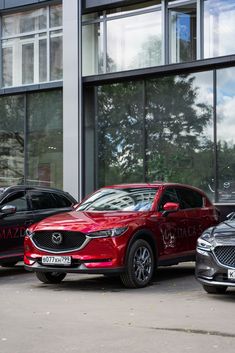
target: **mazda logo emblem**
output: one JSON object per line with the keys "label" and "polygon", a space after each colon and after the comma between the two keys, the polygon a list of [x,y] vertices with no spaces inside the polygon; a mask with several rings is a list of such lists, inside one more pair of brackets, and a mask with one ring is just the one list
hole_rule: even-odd
{"label": "mazda logo emblem", "polygon": [[61,233],[52,233],[52,242],[57,245],[60,245],[62,243],[63,239],[63,237]]}

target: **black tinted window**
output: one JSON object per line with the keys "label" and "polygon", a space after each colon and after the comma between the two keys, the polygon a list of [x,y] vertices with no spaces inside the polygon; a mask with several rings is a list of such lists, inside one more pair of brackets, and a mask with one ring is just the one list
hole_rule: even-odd
{"label": "black tinted window", "polygon": [[166,203],[170,202],[179,203],[179,202],[176,191],[174,188],[169,188],[165,190],[161,199],[160,202],[158,210],[161,211],[163,211],[163,207]]}
{"label": "black tinted window", "polygon": [[17,192],[8,196],[2,201],[1,206],[6,205],[10,205],[15,206],[17,211],[24,211],[28,210],[26,197],[25,192],[21,191],[22,192]]}
{"label": "black tinted window", "polygon": [[190,208],[198,208],[203,207],[203,196],[197,192],[196,191],[184,188],[180,188],[176,190],[179,196],[181,207],[181,208],[185,209]]}
{"label": "black tinted window", "polygon": [[72,202],[64,196],[60,194],[52,193],[53,197],[54,198],[56,203],[56,207],[61,208],[66,207],[70,207],[72,204]]}
{"label": "black tinted window", "polygon": [[44,209],[57,208],[57,206],[56,202],[51,193],[37,191],[33,192],[31,191],[29,194],[31,199],[32,207],[35,210],[40,209]]}

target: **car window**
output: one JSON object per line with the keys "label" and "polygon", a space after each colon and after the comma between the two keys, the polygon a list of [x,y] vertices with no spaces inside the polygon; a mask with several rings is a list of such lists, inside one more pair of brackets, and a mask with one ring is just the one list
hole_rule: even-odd
{"label": "car window", "polygon": [[125,188],[121,189],[115,188],[104,188],[99,190],[83,201],[77,209],[79,211],[131,211],[136,212],[149,211],[151,208],[156,194],[159,188],[147,188],[137,187],[135,188]]}
{"label": "car window", "polygon": [[52,193],[53,198],[54,198],[56,203],[56,207],[61,208],[66,207],[70,207],[72,204],[72,202],[63,195],[61,194]]}
{"label": "car window", "polygon": [[175,189],[173,188],[167,188],[164,192],[162,196],[159,204],[158,211],[163,211],[163,207],[166,203],[170,202],[179,203],[179,200]]}
{"label": "car window", "polygon": [[30,191],[29,194],[31,201],[33,210],[44,209],[57,208],[57,206],[56,202],[51,193],[47,192],[39,191]]}
{"label": "car window", "polygon": [[185,209],[192,208],[199,208],[203,207],[203,196],[199,193],[193,190],[188,189],[184,188],[177,188],[177,193],[179,197],[181,206],[181,208]]}
{"label": "car window", "polygon": [[20,191],[22,192],[18,192],[11,194],[4,199],[1,203],[1,207],[5,205],[10,205],[15,206],[17,211],[27,211],[28,209],[27,201],[26,196],[24,191]]}

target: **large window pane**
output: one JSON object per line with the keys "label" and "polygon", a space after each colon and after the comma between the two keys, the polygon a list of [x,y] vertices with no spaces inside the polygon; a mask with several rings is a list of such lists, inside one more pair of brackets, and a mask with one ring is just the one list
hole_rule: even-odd
{"label": "large window pane", "polygon": [[148,181],[159,180],[181,182],[193,185],[199,187],[204,190],[212,197],[214,193],[213,162],[213,138],[212,115],[213,93],[212,72],[208,72],[182,76],[173,76],[151,80],[147,82],[147,111],[146,120],[147,142],[147,153],[146,158]]}
{"label": "large window pane", "polygon": [[83,66],[83,75],[93,75],[99,73],[104,73],[105,69],[104,70],[103,49],[103,23],[98,23],[96,24],[84,25],[82,29],[82,52],[83,58],[82,62]]}
{"label": "large window pane", "polygon": [[1,157],[0,164],[0,185],[3,186],[15,185],[18,184],[23,183],[24,179],[24,114],[25,110],[24,105],[24,97],[20,95],[21,96],[0,97],[0,153]]}
{"label": "large window pane", "polygon": [[[143,83],[130,82],[126,84],[116,84],[99,87],[98,92],[98,111],[97,134],[97,140],[98,152],[97,156],[98,174],[98,186],[101,186],[115,183],[128,182],[143,181],[143,144],[139,141],[142,141],[143,129],[143,116],[144,112],[143,91]],[[128,99],[123,99],[123,97],[128,97]]]}
{"label": "large window pane", "polygon": [[3,37],[8,37],[6,36],[21,34],[29,32],[33,32],[38,30],[45,29],[47,24],[47,15],[46,8],[41,8],[41,9],[30,11],[26,11],[24,12],[11,15],[7,15],[2,17],[2,33]]}
{"label": "large window pane", "polygon": [[204,3],[204,57],[214,57],[223,55],[234,54],[235,52],[235,43],[234,39],[235,27],[235,4],[234,0],[205,0]]}
{"label": "large window pane", "polygon": [[235,202],[235,122],[234,118],[235,104],[235,68],[228,68],[217,71],[217,138],[218,144],[217,148],[218,152],[218,202]]}
{"label": "large window pane", "polygon": [[39,42],[39,80],[40,82],[44,82],[47,81],[47,40],[45,39],[41,39]]}
{"label": "large window pane", "polygon": [[28,95],[27,116],[28,120],[27,135],[27,163],[28,167],[27,178],[28,183],[50,186],[55,186],[59,188],[63,188],[63,182],[62,178],[63,172],[63,139],[62,116],[62,91],[55,91],[53,92],[49,92],[30,94]]}
{"label": "large window pane", "polygon": [[2,52],[3,70],[3,86],[5,87],[12,86],[13,80],[13,65],[12,67],[13,59],[13,48],[11,47],[3,47]]}
{"label": "large window pane", "polygon": [[169,10],[170,36],[170,63],[178,62],[191,61],[196,59],[196,4],[184,6],[174,8]]}
{"label": "large window pane", "polygon": [[142,14],[125,18],[109,20],[107,23],[107,71],[111,72],[116,71],[148,67],[162,64],[162,34],[161,11],[156,11],[151,13]]}
{"label": "large window pane", "polygon": [[32,43],[22,44],[22,84],[30,84],[34,82],[34,44]]}
{"label": "large window pane", "polygon": [[63,73],[63,60],[62,55],[63,45],[62,36],[52,36],[50,39],[50,80],[58,80],[62,79]]}
{"label": "large window pane", "polygon": [[51,6],[50,9],[50,27],[58,27],[62,26],[62,7],[61,5],[57,5],[55,6]]}

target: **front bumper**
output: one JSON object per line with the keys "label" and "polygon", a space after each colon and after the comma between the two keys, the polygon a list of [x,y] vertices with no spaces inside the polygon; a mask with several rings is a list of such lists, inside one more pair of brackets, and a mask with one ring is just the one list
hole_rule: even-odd
{"label": "front bumper", "polygon": [[225,266],[218,261],[212,251],[208,251],[197,249],[196,254],[196,263],[195,274],[196,278],[201,284],[211,286],[226,286],[235,287],[235,279],[234,281],[228,278],[228,270],[235,270],[235,267],[231,267]]}
{"label": "front bumper", "polygon": [[30,266],[28,265],[24,265],[24,266],[27,271],[34,272],[49,272],[70,273],[77,273],[98,274],[119,274],[125,271],[123,267],[117,268],[107,268],[103,267],[97,268],[87,268],[85,264],[80,264],[79,266],[73,267],[65,267],[45,266],[41,266],[39,263],[35,262],[34,264]]}
{"label": "front bumper", "polygon": [[[117,274],[124,271],[124,258],[126,241],[124,237],[110,238],[99,238],[91,240],[85,247],[79,250],[60,253],[56,253],[56,254],[41,250],[35,247],[30,238],[26,236],[25,239],[25,246],[24,261],[25,269],[32,272],[52,272],[75,273],[108,274]],[[42,256],[52,256],[54,255],[59,256],[71,256],[71,265],[68,266],[55,264],[51,265],[46,265],[42,263]]]}

